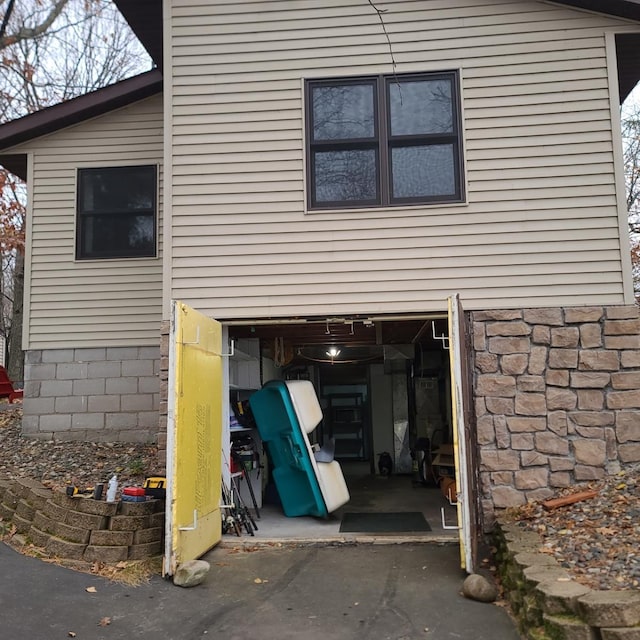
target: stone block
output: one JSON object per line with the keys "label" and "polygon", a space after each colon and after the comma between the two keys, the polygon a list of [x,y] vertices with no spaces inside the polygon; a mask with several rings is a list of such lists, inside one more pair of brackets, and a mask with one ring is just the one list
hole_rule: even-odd
{"label": "stone block", "polygon": [[512,486],[513,484],[513,472],[494,472],[490,474],[490,481],[489,486],[492,483],[497,486],[503,485]]}
{"label": "stone block", "polygon": [[569,454],[569,447],[567,439],[550,432],[546,431],[544,432],[535,433],[535,444],[536,448],[539,452],[557,456],[565,456]]}
{"label": "stone block", "polygon": [[497,450],[480,449],[480,457],[482,466],[488,471],[517,471],[520,467],[518,454],[514,451],[504,450],[505,451]]}
{"label": "stone block", "polygon": [[573,307],[564,309],[565,318],[565,322],[569,324],[572,323],[578,323],[599,322],[603,316],[603,307]]}
{"label": "stone block", "polygon": [[515,450],[534,450],[534,439],[532,434],[528,433],[519,433],[511,435],[511,447]]}
{"label": "stone block", "polygon": [[151,515],[149,519],[149,528],[164,527],[165,525],[165,511],[158,511]]}
{"label": "stone block", "polygon": [[[64,522],[77,528],[93,530],[105,529],[108,525],[108,521],[106,516],[90,514],[78,511],[68,510],[66,516],[65,521]],[[91,500],[89,498],[83,499],[84,500]]]}
{"label": "stone block", "polygon": [[592,389],[577,390],[578,400],[578,409],[583,410],[589,410],[598,411],[604,409],[604,395],[603,391]]}
{"label": "stone block", "polygon": [[541,501],[546,500],[554,496],[554,491],[547,487],[542,487],[534,490],[526,491],[525,495],[527,502],[537,502]]}
{"label": "stone block", "polygon": [[547,408],[546,398],[544,394],[534,393],[525,393],[517,392],[515,399],[515,412],[517,415],[536,416],[546,416]]}
{"label": "stone block", "polygon": [[35,480],[28,478],[17,478],[13,483],[11,490],[16,496],[18,498],[26,499],[30,495],[31,490],[36,489],[42,489],[43,485],[39,482]]}
{"label": "stone block", "polygon": [[528,374],[533,375],[542,375],[545,371],[547,367],[547,363],[548,351],[547,347],[541,346],[534,346],[531,350],[529,360]]}
{"label": "stone block", "polygon": [[547,422],[546,418],[534,417],[507,417],[507,425],[510,432],[515,433],[542,431],[546,430],[547,426]]}
{"label": "stone block", "polygon": [[617,371],[620,367],[619,355],[617,351],[607,350],[590,351],[586,350],[581,350],[579,356],[579,364],[578,366],[581,371]]}
{"label": "stone block", "polygon": [[553,581],[560,581],[569,580],[570,578],[569,574],[563,569],[561,567],[552,565],[548,566],[533,565],[523,569],[523,576],[528,587],[532,590],[541,584],[546,584]]}
{"label": "stone block", "polygon": [[549,326],[540,325],[536,325],[532,327],[531,339],[533,344],[544,345],[549,345],[551,342],[551,337],[550,330]]}
{"label": "stone block", "polygon": [[581,439],[572,441],[573,450],[576,463],[589,466],[603,466],[606,461],[606,445],[604,441],[592,439]]}
{"label": "stone block", "polygon": [[10,487],[6,488],[3,497],[3,504],[9,508],[14,511],[17,507],[20,497],[18,491],[20,490],[16,488],[15,483],[13,483]]}
{"label": "stone block", "polygon": [[601,629],[600,631],[602,640],[640,640],[640,627],[628,627],[630,628],[606,629]]}
{"label": "stone block", "polygon": [[577,394],[569,389],[564,389],[556,387],[548,387],[546,394],[547,407],[550,411],[557,410],[571,410],[576,408],[577,404]]}
{"label": "stone block", "polygon": [[494,337],[489,339],[489,352],[494,354],[503,355],[519,353],[529,353],[531,349],[530,341],[528,338],[516,337]]}
{"label": "stone block", "polygon": [[640,444],[636,443],[632,444],[623,444],[619,445],[618,450],[619,457],[621,462],[626,463],[631,463],[640,462]]}
{"label": "stone block", "polygon": [[547,468],[541,467],[530,468],[515,473],[515,488],[521,490],[528,490],[540,488],[548,486],[548,477],[549,473]]}
{"label": "stone block", "polygon": [[636,350],[640,348],[640,335],[631,335],[629,336],[605,336],[605,349],[617,350],[628,349]]}
{"label": "stone block", "polygon": [[135,516],[117,515],[111,517],[109,523],[109,529],[113,531],[133,531],[140,529],[149,528],[149,516]]}
{"label": "stone block", "polygon": [[531,333],[531,327],[526,323],[520,320],[518,321],[487,322],[485,326],[486,336],[491,337],[500,336],[504,337],[521,336],[529,336]]}
{"label": "stone block", "polygon": [[134,536],[134,531],[129,531],[95,530],[91,532],[89,543],[92,546],[128,546],[133,544]]}
{"label": "stone block", "polygon": [[520,375],[516,381],[516,386],[518,391],[530,393],[540,392],[544,392],[546,388],[545,380],[544,377],[537,375]]}
{"label": "stone block", "polygon": [[[615,431],[613,428],[608,427],[604,429],[605,433],[604,437],[606,445],[607,457],[608,461],[613,461],[614,467],[617,463],[618,457],[617,443]],[[613,470],[611,466],[607,468],[607,474],[612,475],[618,472]]]}
{"label": "stone block", "polygon": [[98,516],[112,516],[117,514],[118,502],[107,502],[103,500],[97,500],[81,498],[76,498],[71,509],[84,514],[90,514]]}
{"label": "stone block", "polygon": [[46,516],[41,512],[37,511],[34,516],[33,521],[33,525],[40,530],[47,533],[54,534],[56,521]]}
{"label": "stone block", "polygon": [[505,416],[496,416],[494,418],[494,427],[496,438],[496,445],[498,449],[509,449],[511,446],[510,433],[507,427]]}
{"label": "stone block", "polygon": [[90,532],[86,529],[77,527],[60,522],[55,522],[54,524],[52,534],[62,539],[71,541],[72,542],[85,544],[88,543]]}
{"label": "stone block", "polygon": [[529,451],[526,450],[521,452],[521,466],[523,467],[544,466],[548,464],[548,456],[533,450]]}
{"label": "stone block", "polygon": [[548,325],[553,326],[562,326],[564,323],[562,309],[558,308],[536,308],[534,309],[525,309],[523,315],[525,322],[532,324]]}
{"label": "stone block", "polygon": [[575,431],[576,434],[583,438],[589,438],[603,440],[604,442],[605,434],[605,429],[602,427],[586,427],[576,426]]}
{"label": "stone block", "polygon": [[475,359],[475,368],[481,373],[494,373],[498,371],[498,356],[494,354],[491,354],[485,351],[483,351],[476,354]]}
{"label": "stone block", "polygon": [[42,508],[42,514],[48,518],[57,521],[64,521],[66,517],[68,510],[67,508],[58,504],[51,499],[46,502]]}
{"label": "stone block", "polygon": [[579,482],[584,481],[595,480],[599,480],[605,477],[605,469],[601,467],[595,467],[583,465],[576,465],[574,468],[574,472],[575,480]]}
{"label": "stone block", "polygon": [[156,542],[162,542],[163,538],[163,527],[152,527],[154,528],[141,529],[134,532],[133,537],[133,544],[139,545],[140,544],[146,544]]}
{"label": "stone block", "polygon": [[565,457],[549,457],[549,466],[552,472],[567,471],[571,471],[575,468],[575,463],[572,459]]}
{"label": "stone block", "polygon": [[61,539],[52,535],[46,543],[45,550],[50,556],[75,560],[81,560],[86,546],[85,544],[75,542]]}
{"label": "stone block", "polygon": [[493,414],[504,415],[513,415],[515,411],[515,405],[514,398],[498,397],[486,397],[485,400],[486,407],[489,412]]}
{"label": "stone block", "polygon": [[527,369],[529,357],[528,354],[519,354],[502,355],[500,360],[502,374],[509,375],[522,375]]}
{"label": "stone block", "polygon": [[21,516],[15,512],[11,520],[12,524],[15,528],[15,532],[18,534],[26,534],[30,529],[32,524],[32,520]]}
{"label": "stone block", "polygon": [[36,511],[24,498],[20,499],[16,508],[14,517],[18,516],[29,522],[29,526],[30,525],[35,515]]}
{"label": "stone block", "polygon": [[119,503],[118,511],[118,515],[129,516],[143,516],[152,514],[155,510],[155,501],[139,502],[123,502],[125,501]]}
{"label": "stone block", "polygon": [[155,541],[144,543],[131,545],[128,550],[128,560],[140,560],[162,554],[163,546],[161,541]]}
{"label": "stone block", "polygon": [[616,412],[615,429],[618,442],[623,443],[630,441],[640,441],[640,411],[621,411]]}
{"label": "stone block", "polygon": [[15,509],[11,508],[3,503],[0,503],[0,520],[11,521],[15,513]]}
{"label": "stone block", "polygon": [[606,320],[604,324],[604,336],[635,336],[640,334],[640,319],[634,318],[635,319],[617,320]]}
{"label": "stone block", "polygon": [[597,640],[596,632],[587,624],[577,617],[561,616],[551,616],[545,613],[543,616],[544,628],[547,635],[544,637],[562,640]]}
{"label": "stone block", "polygon": [[589,427],[606,426],[610,426],[614,425],[615,419],[615,414],[611,411],[601,411],[597,412],[589,411],[575,411],[568,414],[570,420],[579,426]]}
{"label": "stone block", "polygon": [[515,378],[511,376],[496,375],[488,374],[482,374],[477,377],[475,393],[479,396],[515,397],[516,393],[516,385]]}
{"label": "stone block", "polygon": [[560,436],[565,436],[568,434],[567,417],[566,411],[554,411],[548,412],[547,417],[548,427],[550,431]]}
{"label": "stone block", "polygon": [[580,334],[580,346],[585,349],[593,349],[602,347],[603,343],[602,330],[601,326],[597,324],[587,324],[581,326],[579,330]]}
{"label": "stone block", "polygon": [[625,390],[640,389],[640,372],[632,371],[634,372],[616,372],[611,374],[611,384],[614,389]]}
{"label": "stone block", "polygon": [[560,328],[551,328],[551,347],[558,348],[574,348],[578,347],[580,336],[579,329],[576,327],[560,327]]}
{"label": "stone block", "polygon": [[552,472],[549,476],[549,483],[550,487],[560,488],[564,488],[572,486],[571,476],[569,472]]}
{"label": "stone block", "polygon": [[578,611],[587,624],[595,627],[606,628],[631,627],[640,624],[640,592],[634,591],[592,591],[578,598]]}
{"label": "stone block", "polygon": [[640,390],[633,390],[631,391],[617,391],[608,393],[606,399],[607,409],[635,409],[640,408]]}
{"label": "stone block", "polygon": [[476,428],[477,441],[480,446],[491,444],[495,442],[495,434],[492,416],[485,415],[477,419]]}
{"label": "stone block", "polygon": [[47,543],[50,538],[50,534],[41,531],[32,525],[27,533],[27,538],[30,543],[37,547],[45,548]]}
{"label": "stone block", "polygon": [[545,374],[545,383],[550,386],[565,387],[569,387],[569,371],[561,369],[548,369]]}
{"label": "stone block", "polygon": [[612,374],[604,372],[593,372],[575,371],[571,373],[571,386],[574,388],[586,388],[601,389],[607,386],[611,379]]}
{"label": "stone block", "polygon": [[629,350],[625,350],[621,352],[621,361],[622,367],[627,368],[640,368],[640,351]]}
{"label": "stone block", "polygon": [[51,490],[43,487],[35,487],[30,489],[28,494],[25,500],[33,507],[37,510],[41,510],[49,499],[51,498],[52,492]]}
{"label": "stone block", "polygon": [[104,546],[88,545],[84,551],[83,555],[83,559],[88,562],[101,562],[109,564],[120,562],[128,559],[128,546]]}
{"label": "stone block", "polygon": [[508,486],[499,486],[494,488],[491,494],[494,506],[499,509],[515,507],[525,504],[526,500],[524,494],[520,491]]}
{"label": "stone block", "polygon": [[578,365],[578,349],[560,348],[551,348],[549,351],[549,356],[548,363],[550,368],[555,369],[575,369]]}
{"label": "stone block", "polygon": [[628,319],[639,318],[639,310],[637,305],[633,304],[634,305],[614,306],[608,307],[605,309],[607,318],[611,320]]}
{"label": "stone block", "polygon": [[498,321],[502,321],[517,320],[522,318],[522,311],[518,309],[516,310],[499,310],[477,311],[473,311],[473,321],[489,321],[493,320]]}

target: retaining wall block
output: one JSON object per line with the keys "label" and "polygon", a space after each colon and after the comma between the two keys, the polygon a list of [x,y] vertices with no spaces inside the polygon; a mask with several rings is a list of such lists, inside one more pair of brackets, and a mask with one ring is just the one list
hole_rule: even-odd
{"label": "retaining wall block", "polygon": [[120,502],[118,510],[118,515],[129,516],[144,516],[153,514],[156,509],[156,500],[151,500],[146,502],[126,502],[124,501]]}
{"label": "retaining wall block", "polygon": [[51,556],[68,559],[79,560],[83,559],[83,555],[86,547],[86,545],[81,543],[77,543],[51,536],[47,542],[44,550]]}
{"label": "retaining wall block", "polygon": [[87,544],[90,536],[90,531],[86,529],[69,525],[61,522],[55,522],[53,528],[53,534],[58,537],[76,543]]}
{"label": "retaining wall block", "polygon": [[30,519],[26,519],[16,514],[15,513],[12,519],[12,523],[15,528],[15,532],[19,534],[24,534],[28,532],[31,527],[32,523]]}
{"label": "retaining wall block", "polygon": [[578,610],[586,622],[593,626],[612,628],[640,625],[640,593],[636,591],[593,591],[578,599]]}
{"label": "retaining wall block", "polygon": [[92,546],[130,546],[134,541],[134,532],[130,531],[121,531],[95,530],[91,532],[89,543]]}
{"label": "retaining wall block", "polygon": [[28,541],[34,545],[34,546],[44,548],[48,542],[50,538],[50,534],[46,533],[31,525],[30,529],[27,533],[27,537]]}
{"label": "retaining wall block", "polygon": [[3,504],[14,512],[16,510],[20,497],[13,491],[13,487],[6,489],[3,499]]}
{"label": "retaining wall block", "polygon": [[133,543],[129,544],[145,544],[153,542],[162,542],[163,532],[162,527],[153,527],[155,528],[141,529],[133,532]]}
{"label": "retaining wall block", "polygon": [[46,501],[43,507],[39,510],[44,515],[53,520],[60,521],[64,522],[66,518],[66,514],[68,513],[68,509],[59,505],[50,499],[51,500]]}
{"label": "retaining wall block", "polygon": [[149,528],[149,516],[111,516],[109,523],[109,529],[116,531],[133,531],[139,529]]}
{"label": "retaining wall block", "polygon": [[50,499],[52,495],[52,491],[49,489],[43,487],[41,488],[32,488],[26,498],[27,502],[37,510],[41,510],[44,506],[46,502]]}
{"label": "retaining wall block", "polygon": [[576,615],[578,611],[578,598],[585,595],[592,590],[588,587],[573,581],[562,580],[564,581],[556,581],[542,582],[537,585],[536,590],[542,595],[542,605],[544,613],[551,615]]}
{"label": "retaining wall block", "polygon": [[598,640],[597,632],[584,622],[577,617],[565,616],[551,616],[544,613],[544,628],[549,637],[553,640]]}
{"label": "retaining wall block", "polygon": [[18,503],[14,517],[19,517],[30,522],[32,522],[35,515],[36,511],[25,499],[21,499]]}
{"label": "retaining wall block", "polygon": [[73,499],[71,509],[83,513],[102,516],[111,516],[116,515],[118,507],[118,502],[108,502],[100,500],[96,500],[89,498],[83,498],[79,497]]}
{"label": "retaining wall block", "polygon": [[640,640],[640,627],[633,627],[631,628],[605,629],[601,629],[601,634],[602,640]]}
{"label": "retaining wall block", "polygon": [[128,546],[101,546],[87,545],[83,553],[83,559],[88,562],[94,562],[115,563],[126,560],[128,555]]}
{"label": "retaining wall block", "polygon": [[158,541],[156,542],[152,542],[141,544],[131,545],[128,550],[128,560],[138,560],[162,554],[162,542]]}
{"label": "retaining wall block", "polygon": [[90,530],[95,530],[106,529],[108,526],[108,518],[105,516],[89,514],[76,511],[69,510],[64,521],[67,524],[78,528],[82,528]]}

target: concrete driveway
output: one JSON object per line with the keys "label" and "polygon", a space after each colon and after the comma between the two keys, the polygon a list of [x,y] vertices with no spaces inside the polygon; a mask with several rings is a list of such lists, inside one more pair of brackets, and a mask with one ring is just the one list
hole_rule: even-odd
{"label": "concrete driveway", "polygon": [[[366,640],[443,640],[451,638],[475,640],[519,640],[516,628],[502,607],[469,601],[459,594],[464,575],[458,568],[458,546],[429,544],[278,547],[249,551],[227,546],[216,548],[205,557],[212,569],[203,585],[183,590],[156,576],[144,586],[129,587],[22,556],[4,544],[0,544],[0,637],[15,640],[53,640],[74,637],[78,640],[124,639],[189,640],[204,638],[224,638],[228,640]],[[95,587],[95,593],[86,592],[87,587]]]}

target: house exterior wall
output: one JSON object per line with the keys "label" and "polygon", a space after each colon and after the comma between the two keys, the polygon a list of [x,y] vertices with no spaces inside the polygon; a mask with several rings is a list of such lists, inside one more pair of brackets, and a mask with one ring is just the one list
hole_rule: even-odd
{"label": "house exterior wall", "polygon": [[[313,3],[175,0],[165,3],[165,105],[167,138],[166,161],[173,213],[167,228],[173,240],[165,259],[166,299],[179,298],[217,319],[441,311],[448,293],[458,290],[468,309],[504,308],[506,302],[524,307],[631,303],[626,236],[620,233],[623,212],[622,184],[616,180],[616,104],[615,57],[607,46],[607,33],[635,27],[618,19],[535,1],[385,1],[383,18],[389,42],[374,10],[367,1]],[[392,73],[390,42],[397,73],[460,69],[468,202],[457,204],[305,213],[304,79]]]}
{"label": "house exterior wall", "polygon": [[637,305],[628,306],[537,308],[473,312],[474,393],[479,453],[479,474],[482,509],[489,527],[495,509],[507,508],[550,497],[557,490],[581,482],[597,480],[620,470],[621,465],[640,462],[640,322]]}
{"label": "house exterior wall", "polygon": [[[28,229],[27,234],[27,270],[25,276],[25,321],[23,339],[25,349],[47,349],[119,346],[159,346],[159,325],[161,317],[162,283],[162,152],[163,148],[162,97],[156,96],[127,107],[59,131],[16,148],[15,153],[30,153]],[[151,164],[159,166],[158,234],[159,238],[159,255],[155,258],[127,259],[75,260],[76,194],[76,171],[82,167],[124,166],[133,164]]]}

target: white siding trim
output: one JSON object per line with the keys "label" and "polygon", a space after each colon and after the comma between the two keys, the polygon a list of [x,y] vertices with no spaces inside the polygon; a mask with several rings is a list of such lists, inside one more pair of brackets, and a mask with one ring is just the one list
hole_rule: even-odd
{"label": "white siding trim", "polygon": [[26,235],[25,248],[24,285],[23,308],[22,333],[22,349],[25,351],[30,349],[30,334],[29,330],[30,322],[31,296],[31,276],[32,254],[33,222],[33,186],[34,164],[33,153],[27,153],[27,193],[26,226],[25,231]]}
{"label": "white siding trim", "polygon": [[166,240],[164,244],[162,267],[162,316],[164,320],[169,319],[171,311],[172,290],[171,281],[173,250],[173,195],[174,173],[173,121],[174,105],[173,84],[170,80],[171,76],[170,71],[173,66],[172,28],[173,24],[172,5],[172,0],[163,0],[162,6],[163,24],[163,66],[164,70],[163,95],[163,135],[164,145],[163,149],[164,167],[164,189],[163,236]]}

